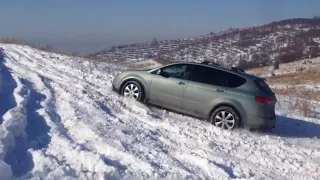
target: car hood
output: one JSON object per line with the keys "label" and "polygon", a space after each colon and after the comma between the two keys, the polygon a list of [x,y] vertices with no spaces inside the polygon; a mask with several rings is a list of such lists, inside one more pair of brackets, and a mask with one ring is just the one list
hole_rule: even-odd
{"label": "car hood", "polygon": [[137,71],[141,72],[142,71],[147,71],[145,72],[150,71],[155,69],[153,68],[149,69],[128,69],[124,71],[138,72]]}

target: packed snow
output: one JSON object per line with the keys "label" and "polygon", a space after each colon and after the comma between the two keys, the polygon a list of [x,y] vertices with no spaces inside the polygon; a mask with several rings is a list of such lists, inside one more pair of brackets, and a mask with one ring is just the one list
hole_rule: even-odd
{"label": "packed snow", "polygon": [[112,79],[118,72],[124,68],[100,62],[96,62],[44,52],[24,46],[0,44],[0,151],[0,180],[13,179],[287,179],[291,180],[298,179],[315,180],[320,178],[320,120],[304,117],[287,109],[286,97],[280,97],[277,106],[277,122],[276,127],[271,133],[253,132],[242,129],[231,131],[221,130],[204,121],[139,103],[122,97],[111,90]]}

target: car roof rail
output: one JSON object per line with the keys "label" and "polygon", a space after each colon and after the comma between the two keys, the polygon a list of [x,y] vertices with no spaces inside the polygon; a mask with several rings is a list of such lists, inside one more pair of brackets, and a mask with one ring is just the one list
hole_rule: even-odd
{"label": "car roof rail", "polygon": [[245,73],[246,72],[242,69],[237,67],[231,67],[232,72],[233,71]]}
{"label": "car roof rail", "polygon": [[216,63],[205,60],[206,61],[201,62],[201,64],[211,65],[216,66],[221,66],[221,65]]}

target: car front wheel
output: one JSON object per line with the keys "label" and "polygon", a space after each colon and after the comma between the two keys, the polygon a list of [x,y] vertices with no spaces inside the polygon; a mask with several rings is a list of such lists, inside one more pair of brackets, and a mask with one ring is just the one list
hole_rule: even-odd
{"label": "car front wheel", "polygon": [[126,82],[123,87],[121,92],[123,93],[121,93],[124,97],[128,97],[138,100],[136,101],[141,101],[142,97],[143,97],[143,93],[142,88],[139,83],[138,83],[134,81],[128,81],[130,82]]}

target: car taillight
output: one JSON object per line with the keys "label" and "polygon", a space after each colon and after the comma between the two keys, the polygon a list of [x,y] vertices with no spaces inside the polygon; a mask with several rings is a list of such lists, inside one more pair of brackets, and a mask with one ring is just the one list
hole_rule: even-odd
{"label": "car taillight", "polygon": [[256,96],[255,99],[257,102],[263,103],[268,104],[266,103],[271,103],[272,101],[272,99],[270,98],[260,96]]}

